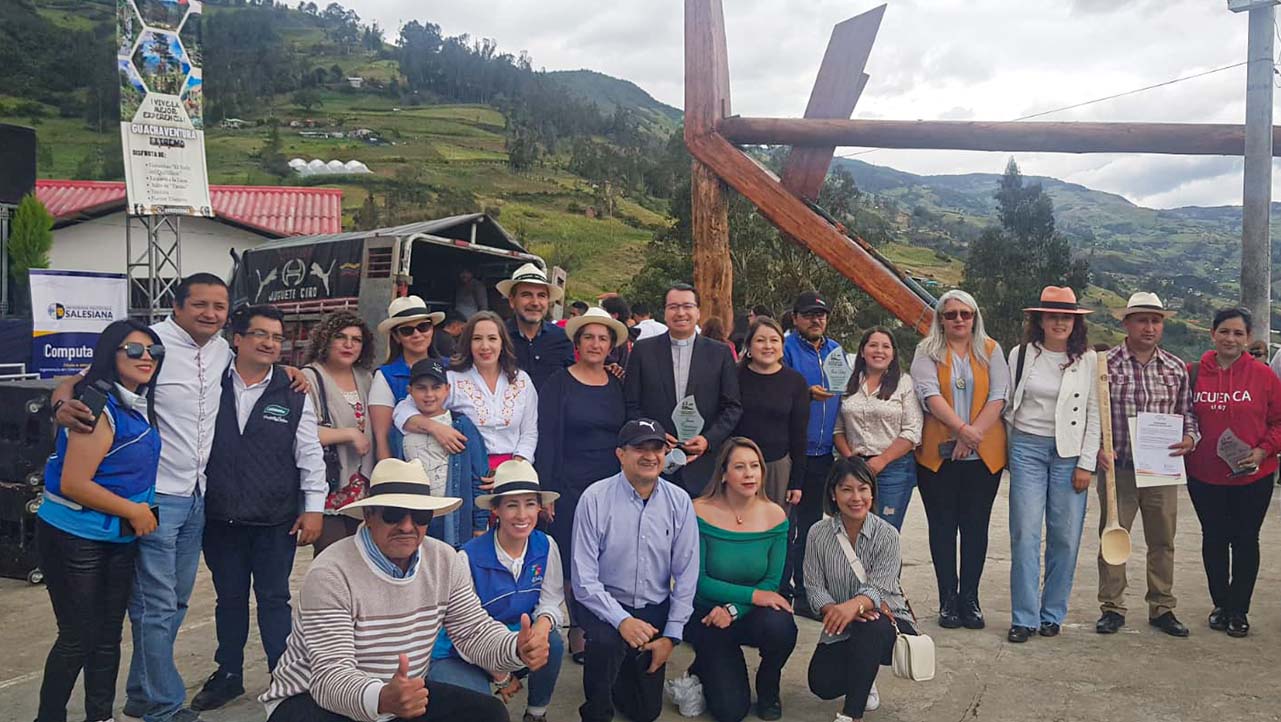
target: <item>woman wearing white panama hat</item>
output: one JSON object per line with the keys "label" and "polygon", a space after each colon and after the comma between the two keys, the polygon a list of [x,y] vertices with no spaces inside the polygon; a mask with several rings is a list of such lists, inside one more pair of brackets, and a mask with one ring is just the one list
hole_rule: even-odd
{"label": "woman wearing white panama hat", "polygon": [[[551,515],[550,532],[566,553],[564,569],[570,569],[574,513],[580,496],[594,482],[614,476],[620,469],[616,451],[618,432],[626,421],[626,407],[622,383],[605,368],[611,350],[627,342],[628,332],[626,325],[598,306],[565,323],[564,333],[573,342],[578,358],[571,367],[552,373],[539,392],[539,445],[536,454],[536,466],[547,487],[562,493]],[[585,644],[583,633],[571,620],[569,643],[574,659],[581,662]]]}
{"label": "woman wearing white panama hat", "polygon": [[292,635],[267,691],[258,699],[266,705],[270,722],[308,722],[319,719],[339,721],[388,717],[424,721],[464,719],[491,722],[509,719],[505,707],[491,695],[431,680],[431,650],[441,628],[453,630],[461,653],[488,669],[505,672],[526,668],[540,670],[548,663],[549,645],[546,633],[523,614],[512,631],[488,615],[467,580],[467,564],[445,543],[425,537],[432,516],[456,509],[461,500],[431,495],[427,474],[421,463],[387,459],[374,467],[367,496],[344,507],[342,512],[364,519],[356,536],[338,541],[312,563],[303,582]]}
{"label": "woman wearing white panama hat", "polygon": [[[540,639],[546,633],[549,644],[549,662],[545,667],[528,675],[529,690],[524,722],[544,722],[560,669],[564,646],[558,633],[564,594],[561,559],[557,542],[536,528],[541,509],[558,499],[558,493],[541,489],[535,468],[526,461],[514,460],[503,463],[496,469],[492,493],[477,498],[477,505],[492,508],[499,519],[497,527],[463,545],[459,555],[469,564],[473,586],[488,614],[511,629],[518,629],[522,614],[534,620],[532,629]],[[493,688],[507,702],[521,687],[520,680],[510,673],[489,670],[463,659],[443,631],[434,650],[429,679],[487,693]]]}
{"label": "woman wearing white panama hat", "polygon": [[430,311],[423,299],[415,295],[394,298],[388,306],[388,318],[379,323],[377,329],[379,333],[388,335],[388,360],[375,372],[369,395],[370,417],[374,431],[375,459],[402,458],[402,436],[392,423],[392,408],[408,395],[410,369],[418,361],[431,356],[434,328],[444,320],[445,313]]}

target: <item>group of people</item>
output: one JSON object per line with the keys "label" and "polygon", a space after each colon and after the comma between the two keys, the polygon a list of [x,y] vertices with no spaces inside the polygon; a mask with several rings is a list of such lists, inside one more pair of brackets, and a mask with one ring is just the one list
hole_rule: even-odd
{"label": "group of people", "polygon": [[[1012,643],[1059,635],[1067,612],[1090,485],[1097,471],[1115,470],[1120,522],[1128,529],[1140,511],[1147,541],[1149,621],[1172,636],[1189,635],[1174,613],[1172,567],[1177,487],[1137,484],[1126,420],[1141,412],[1181,414],[1186,436],[1169,453],[1187,456],[1188,489],[1202,525],[1213,629],[1243,637],[1259,560],[1258,535],[1281,454],[1281,379],[1249,353],[1253,321],[1243,309],[1227,309],[1213,318],[1213,349],[1190,368],[1159,347],[1166,310],[1154,294],[1136,293],[1123,312],[1126,340],[1103,354],[1087,347],[1084,309],[1070,289],[1049,287],[1027,311],[1026,339],[1006,354],[986,333],[976,299],[959,289],[942,295],[929,333],[906,365],[890,328],[868,329],[851,355],[826,333],[831,307],[819,293],[800,294],[787,329],[758,307],[738,342],[706,333],[697,288],[677,282],[663,296],[663,324],[613,295],[557,324],[547,318],[564,291],[529,263],[495,286],[512,311],[507,319],[487,308],[487,290],[469,274],[460,280],[457,308],[441,313],[413,295],[394,299],[376,330],[350,311],[327,314],[311,331],[301,369],[281,364],[284,318],[270,305],[231,309],[226,284],[208,273],[182,279],[170,318],[152,327],[120,320],[103,331],[91,367],[54,392],[58,442],[46,468],[38,538],[59,635],[46,663],[38,721],[63,722],[72,688],[83,670],[88,721],[112,719],[124,614],[134,634],[124,713],[151,722],[190,722],[242,695],[252,588],[271,684],[260,697],[271,722],[369,720],[508,719],[507,703],[527,687],[524,722],[544,722],[565,657],[584,665],[582,720],[654,720],[661,712],[666,664],[676,644],[689,643],[708,711],[719,721],[782,717],[781,673],[796,647],[798,614],[821,621],[823,631],[807,665],[810,690],[823,699],[843,699],[837,722],[860,719],[881,704],[874,681],[898,634],[917,635],[920,625],[900,584],[900,534],[915,488],[924,506],[943,628],[984,628],[980,593],[992,509],[1004,471],[1010,479]],[[190,704],[173,653],[203,551],[216,594],[214,669]],[[1099,560],[1100,634],[1125,624],[1125,568]],[[1101,452],[1098,376],[1108,376],[1115,458]],[[307,544],[316,552],[293,605],[289,585],[296,548]],[[753,685],[742,647],[760,651]],[[389,354],[375,369],[377,338],[385,337]],[[846,383],[830,356],[850,367]]]}

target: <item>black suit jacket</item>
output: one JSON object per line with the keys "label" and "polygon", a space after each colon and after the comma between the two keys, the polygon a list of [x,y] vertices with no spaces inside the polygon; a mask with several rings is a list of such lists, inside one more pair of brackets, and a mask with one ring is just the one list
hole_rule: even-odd
{"label": "black suit jacket", "polygon": [[[708,451],[672,479],[695,495],[701,493],[714,468],[716,454],[735,429],[742,414],[738,381],[738,372],[728,346],[699,336],[695,338],[686,393],[694,396],[697,407],[705,422],[702,434],[709,442]],[[676,435],[672,414],[676,406],[676,389],[669,334],[665,334],[635,342],[627,366],[624,386],[628,419],[650,418],[662,424],[668,433]]]}

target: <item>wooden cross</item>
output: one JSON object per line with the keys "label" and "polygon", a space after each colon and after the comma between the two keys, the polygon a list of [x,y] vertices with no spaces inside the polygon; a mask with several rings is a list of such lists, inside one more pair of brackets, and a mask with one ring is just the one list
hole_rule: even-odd
{"label": "wooden cross", "polygon": [[[685,0],[685,142],[692,155],[692,228],[694,247],[694,279],[710,314],[732,324],[732,284],[726,184],[751,201],[782,232],[826,261],[908,326],[926,334],[934,314],[926,302],[866,248],[845,235],[806,204],[817,198],[837,146],[1025,152],[1244,155],[1243,125],[1165,123],[988,122],[855,120],[849,119],[868,78],[864,69],[886,8],[885,4],[835,26],[803,119],[742,117],[731,115],[727,50],[721,0]],[[781,179],[736,147],[734,143],[792,145]],[[1281,155],[1281,134],[1274,128],[1274,152]]]}

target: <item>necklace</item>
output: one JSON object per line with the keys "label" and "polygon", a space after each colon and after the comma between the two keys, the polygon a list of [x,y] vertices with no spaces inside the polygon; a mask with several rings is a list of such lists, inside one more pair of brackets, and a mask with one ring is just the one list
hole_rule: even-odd
{"label": "necklace", "polygon": [[[740,526],[744,524],[744,520],[742,516],[738,510],[734,509],[726,498],[726,508],[735,516],[736,524]],[[748,505],[750,506],[751,502],[749,500]]]}

